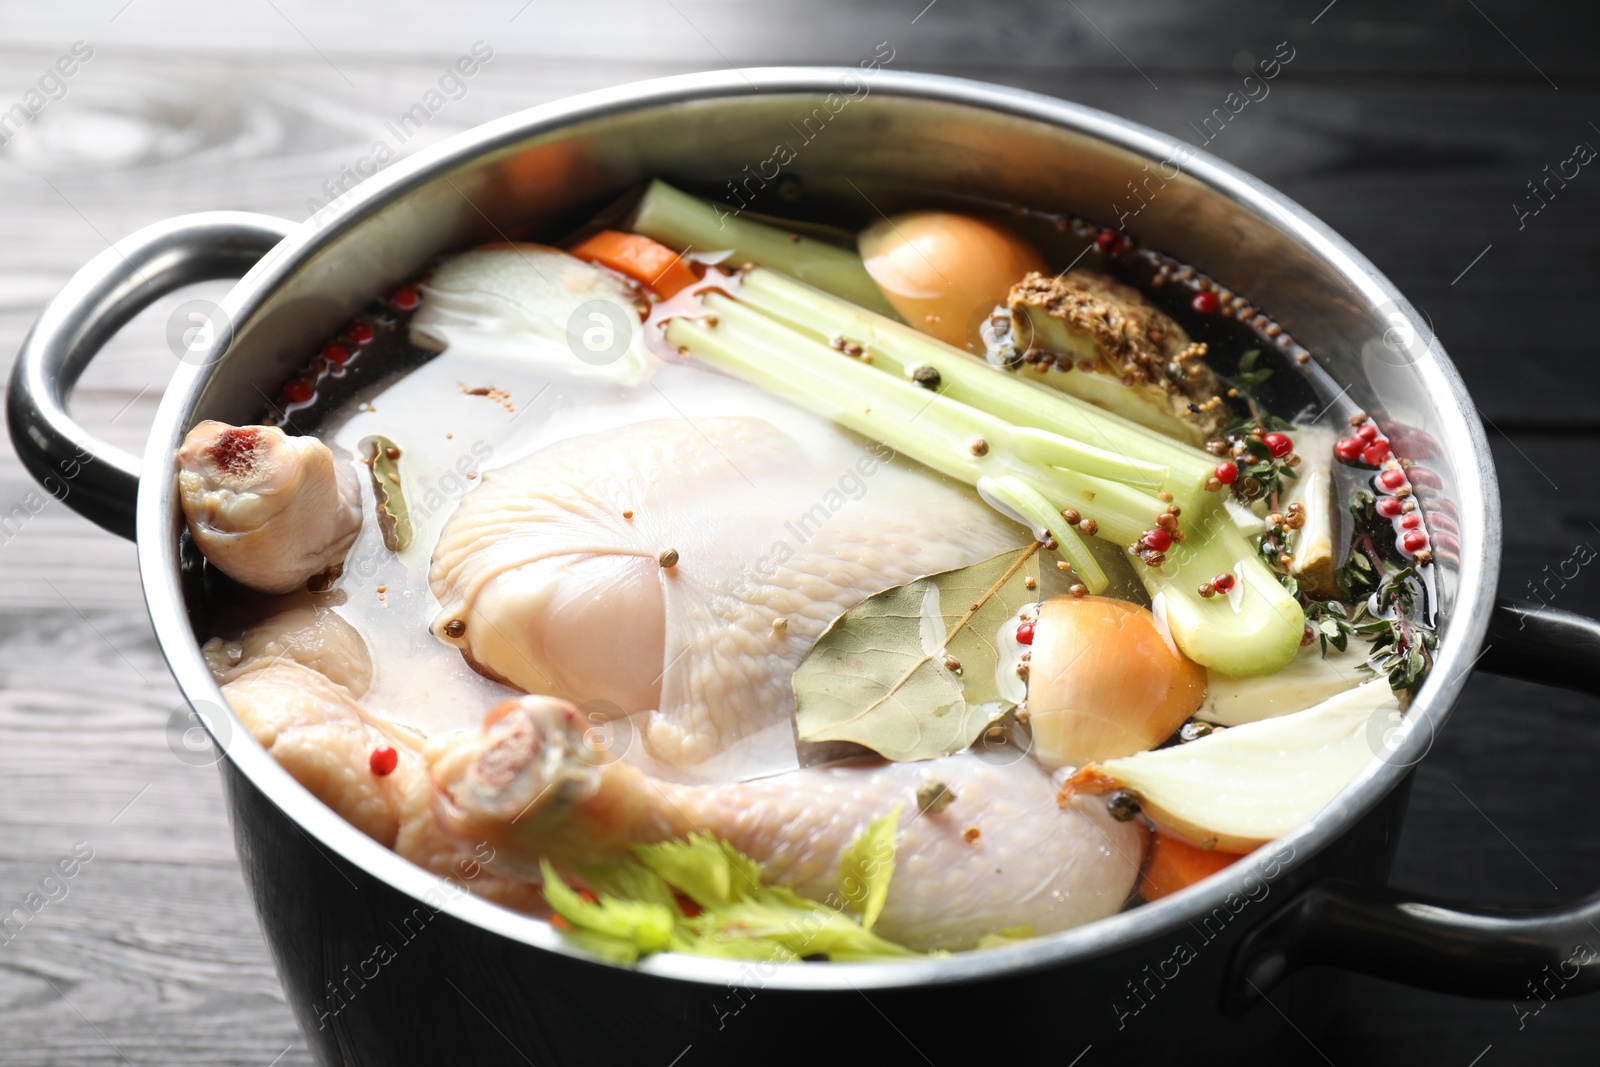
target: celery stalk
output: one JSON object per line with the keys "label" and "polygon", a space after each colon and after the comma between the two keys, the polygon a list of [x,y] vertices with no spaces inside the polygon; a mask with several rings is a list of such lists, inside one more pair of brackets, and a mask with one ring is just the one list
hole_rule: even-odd
{"label": "celery stalk", "polygon": [[1167,490],[1185,511],[1205,504],[1205,484],[1216,462],[1197,448],[1160,436],[1127,419],[1070,396],[1028,382],[912,328],[839,301],[820,291],[760,267],[743,275],[738,299],[824,342],[839,336],[862,344],[873,356],[873,366],[903,377],[925,365],[939,372],[941,393],[1021,426],[1037,427],[1168,469],[1168,476],[1156,487]]}
{"label": "celery stalk", "polygon": [[[964,405],[953,410],[963,429],[984,440],[991,448],[999,446],[1018,458],[1050,466],[1067,468],[1093,477],[1113,480],[1154,490],[1166,480],[1167,468],[1133,459],[1035,427],[1017,427],[981,409]],[[727,321],[734,331],[759,335],[782,351],[795,351],[797,346],[810,346],[814,357],[833,364],[839,355],[779,321],[771,319],[723,294],[709,291],[702,299],[705,307]],[[884,377],[870,370],[860,376],[861,380],[921,403],[933,394],[900,380]]]}
{"label": "celery stalk", "polygon": [[[691,318],[675,318],[667,324],[667,343],[687,348],[699,360],[778,395],[891,448],[946,476],[975,487],[982,478],[1016,474],[1024,482],[1050,486],[1065,499],[1082,502],[1082,512],[1101,524],[1101,531],[1131,541],[1153,525],[1162,505],[1154,496],[1132,487],[1028,461],[1006,447],[1005,424],[984,413],[873,370],[774,322],[762,329],[728,306],[718,307],[715,327]],[[1046,515],[1030,515],[1029,522],[1051,531],[1060,545],[1074,545],[1075,534],[1054,508]],[[1107,578],[1085,548],[1081,554],[1089,573],[1078,568],[1078,576],[1103,588]],[[970,442],[980,437],[990,446],[985,455],[974,454]]]}
{"label": "celery stalk", "polygon": [[[880,442],[949,477],[976,487],[979,478],[1017,472],[1031,484],[1046,487],[1051,498],[1097,522],[1100,536],[1119,544],[1129,544],[1152,526],[1164,505],[1147,492],[1125,485],[1027,461],[992,443],[985,457],[974,456],[970,444],[976,438],[1003,440],[1001,423],[966,406],[880,374],[832,350],[791,332],[787,340],[737,328],[739,317],[722,306],[716,327],[695,319],[675,318],[668,323],[666,339],[709,365],[782,396],[853,431]],[[1056,510],[1047,529],[1068,528]],[[794,358],[811,347],[818,359]]]}
{"label": "celery stalk", "polygon": [[635,231],[685,253],[729,251],[734,265],[752,261],[787,274],[854,303],[896,320],[899,316],[867,272],[858,254],[819,240],[740,217],[737,213],[700,200],[657,179],[652,181],[636,208],[632,223]]}
{"label": "celery stalk", "polygon": [[[676,318],[669,321],[665,333],[666,340],[714,368],[761,387],[856,432],[886,444],[938,472],[972,485],[980,475],[975,457],[962,454],[961,435],[938,417],[946,412],[928,412],[936,416],[914,430],[910,426],[923,412],[898,398],[861,398],[821,369],[805,363],[792,364],[758,340],[739,335],[719,324],[715,328],[695,319]],[[930,408],[938,404],[939,398],[933,397],[924,405]]]}
{"label": "celery stalk", "polygon": [[[943,474],[979,488],[991,502],[1054,534],[1063,554],[1086,585],[1103,590],[1107,577],[1057,509],[1071,508],[1098,524],[1098,537],[1127,547],[1153,526],[1166,505],[1148,487],[1150,467],[1173,455],[1186,462],[1199,453],[1097,411],[1115,438],[1116,451],[1067,447],[1040,413],[1050,407],[1025,408],[1002,387],[990,390],[985,375],[1006,382],[1005,374],[951,348],[951,381],[978,383],[965,390],[927,391],[899,372],[945,356],[937,342],[922,337],[932,348],[898,364],[880,339],[893,335],[874,315],[868,319],[879,334],[850,335],[871,345],[871,363],[844,354],[823,343],[833,325],[855,311],[825,293],[808,290],[809,330],[768,304],[752,301],[749,285],[736,289],[737,296],[707,293],[704,318],[673,318],[667,325],[666,340],[711,366],[762,387],[843,426],[885,444]],[[1172,545],[1161,568],[1135,561],[1134,568],[1164,613],[1170,633],[1186,655],[1203,665],[1237,677],[1271,673],[1294,659],[1304,629],[1303,613],[1220,505],[1224,496],[1201,489],[1182,513],[1183,540]],[[1235,592],[1202,599],[1198,587],[1225,570],[1237,578]],[[1021,425],[1007,417],[1018,411],[1033,416]],[[1106,477],[1087,473],[1084,462]]]}
{"label": "celery stalk", "polygon": [[1101,593],[1109,586],[1109,579],[1077,531],[1071,526],[1061,521],[1060,514],[1042,494],[1013,474],[995,478],[985,477],[978,479],[977,488],[984,499],[1015,512],[1037,531],[1048,531],[1057,542],[1061,554],[1092,593]]}
{"label": "celery stalk", "polygon": [[[1189,658],[1209,668],[1238,677],[1271,674],[1292,662],[1298,654],[1305,626],[1304,610],[1257,554],[1253,545],[1224,512],[1219,509],[1186,533],[1186,540],[1169,548],[1166,563],[1160,568],[1140,567],[1140,576],[1152,597],[1162,596],[1169,631]],[[1232,592],[1202,599],[1197,588],[1223,572],[1233,573],[1237,584]]]}
{"label": "celery stalk", "polygon": [[[1009,467],[1048,485],[1083,506],[1077,509],[1131,541],[1153,525],[1164,504],[1136,486],[1149,484],[1150,467],[1031,427],[1015,427],[989,414],[875,370],[719,293],[707,293],[703,303],[717,318],[717,328],[765,349],[761,374],[772,379],[775,367],[790,386],[784,392],[818,413],[896,448],[923,463],[972,485],[984,474],[998,474],[994,467]],[[906,431],[898,442],[882,435],[884,422],[902,422]],[[987,453],[973,454],[975,440],[983,441]],[[744,378],[751,369],[732,371]],[[928,426],[926,434],[911,425]]]}

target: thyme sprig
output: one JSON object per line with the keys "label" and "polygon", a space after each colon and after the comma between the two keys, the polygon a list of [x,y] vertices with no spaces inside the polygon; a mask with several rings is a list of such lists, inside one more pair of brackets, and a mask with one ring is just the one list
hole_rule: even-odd
{"label": "thyme sprig", "polygon": [[1319,641],[1322,655],[1327,657],[1330,647],[1341,653],[1347,651],[1350,638],[1355,631],[1349,610],[1342,602],[1335,600],[1320,601],[1307,599],[1304,608],[1308,627],[1312,630],[1315,639]]}
{"label": "thyme sprig", "polygon": [[1427,620],[1427,587],[1419,570],[1399,552],[1391,524],[1376,513],[1374,494],[1363,489],[1353,495],[1350,508],[1356,527],[1352,552],[1337,576],[1343,599],[1318,599],[1307,595],[1280,561],[1288,546],[1282,530],[1270,529],[1257,540],[1258,554],[1302,605],[1308,634],[1306,641],[1318,641],[1323,656],[1348,650],[1352,636],[1370,642],[1370,666],[1385,676],[1395,691],[1414,689],[1425,677],[1431,666],[1438,635]]}
{"label": "thyme sprig", "polygon": [[1273,376],[1273,367],[1257,368],[1261,352],[1257,347],[1246,352],[1239,359],[1237,372],[1228,380],[1229,384],[1253,400],[1255,393]]}
{"label": "thyme sprig", "polygon": [[1373,599],[1380,604],[1391,604],[1394,615],[1375,614],[1367,601],[1358,606],[1353,627],[1355,633],[1372,639],[1372,665],[1387,676],[1392,689],[1399,691],[1414,689],[1423,679],[1431,666],[1438,635],[1414,618],[1415,603],[1422,594],[1421,580],[1415,569],[1407,567],[1386,579]]}
{"label": "thyme sprig", "polygon": [[1354,549],[1337,577],[1346,599],[1357,605],[1348,622],[1352,633],[1372,641],[1372,666],[1386,675],[1392,688],[1398,691],[1415,689],[1430,669],[1438,635],[1428,620],[1427,588],[1420,572],[1399,552],[1392,525],[1375,511],[1375,495],[1363,489],[1354,494],[1349,507],[1356,526]]}
{"label": "thyme sprig", "polygon": [[1292,432],[1295,428],[1291,423],[1270,414],[1256,410],[1251,416],[1237,420],[1223,429],[1219,437],[1238,468],[1239,476],[1233,487],[1236,496],[1248,503],[1265,498],[1272,510],[1277,509],[1288,488],[1285,483],[1297,479],[1298,475],[1286,457],[1274,458],[1263,439],[1264,435],[1273,432]]}

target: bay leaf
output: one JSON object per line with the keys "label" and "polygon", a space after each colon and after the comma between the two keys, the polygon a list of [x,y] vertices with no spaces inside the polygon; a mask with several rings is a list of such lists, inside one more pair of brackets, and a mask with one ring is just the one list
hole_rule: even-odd
{"label": "bay leaf", "polygon": [[369,463],[375,495],[377,517],[385,546],[391,551],[400,552],[409,547],[414,535],[403,493],[400,471],[400,449],[388,438],[380,435],[369,439]]}
{"label": "bay leaf", "polygon": [[803,742],[848,741],[867,746],[890,760],[907,761],[933,758],[965,749],[1015,703],[1003,696],[998,675],[1000,630],[1025,605],[1042,598],[1039,544],[1035,543],[959,569],[938,573],[875,594],[837,618],[816,642],[793,676],[798,737]]}

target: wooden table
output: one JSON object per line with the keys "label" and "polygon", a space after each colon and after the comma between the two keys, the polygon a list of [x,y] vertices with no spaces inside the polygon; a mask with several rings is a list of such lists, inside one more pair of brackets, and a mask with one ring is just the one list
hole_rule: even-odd
{"label": "wooden table", "polygon": [[[195,7],[162,0],[106,0],[97,4],[7,4],[0,60],[0,111],[20,99],[61,56],[93,49],[25,130],[0,149],[0,351],[14,353],[42,303],[109,240],[174,213],[232,207],[303,219],[325,182],[366,152],[475,40],[489,43],[495,56],[404,150],[542,100],[643,77],[739,64],[855,61],[887,39],[899,68],[956,73],[1035,89],[1111,110],[1182,137],[1241,82],[1241,72],[1288,41],[1294,62],[1209,147],[1296,198],[1363,249],[1428,314],[1474,391],[1493,441],[1507,507],[1503,592],[1515,595],[1582,544],[1600,543],[1600,366],[1590,316],[1600,276],[1600,176],[1587,169],[1521,225],[1512,205],[1581,141],[1600,146],[1595,23],[1559,4],[1474,0],[1391,5],[1361,2],[976,4],[959,0],[883,4],[645,0],[568,6],[551,0],[335,6],[288,0]],[[167,726],[179,702],[144,614],[132,549],[51,501],[35,511],[31,484],[8,452],[0,472],[0,912],[16,906],[76,847],[93,855],[18,934],[0,944],[0,1060],[10,1064],[308,1064],[245,896],[212,770],[175,759]],[[1600,885],[1600,792],[1592,787],[1600,720],[1576,697],[1480,678],[1418,772],[1395,882],[1450,897],[1535,905],[1576,899]],[[1594,1063],[1600,1045],[1597,1002],[1561,998],[1522,1020],[1509,1002],[1469,1002],[1351,978],[1328,1026],[1309,1033],[1306,1063]],[[174,360],[163,337],[178,293],[139,317],[92,367],[75,399],[78,416],[124,447],[138,448]],[[1586,569],[1553,593],[1557,607],[1600,612],[1600,576]]]}

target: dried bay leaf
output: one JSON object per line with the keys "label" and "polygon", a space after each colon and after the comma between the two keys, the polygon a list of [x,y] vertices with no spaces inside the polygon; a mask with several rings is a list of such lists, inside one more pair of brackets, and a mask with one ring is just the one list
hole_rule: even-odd
{"label": "dried bay leaf", "polygon": [[377,517],[385,545],[390,551],[403,552],[411,544],[413,533],[408,510],[403,494],[399,462],[402,451],[391,440],[380,435],[369,439],[369,463],[375,495]]}
{"label": "dried bay leaf", "polygon": [[1035,543],[966,567],[931,575],[874,595],[833,621],[794,673],[797,734],[803,742],[848,741],[867,746],[889,759],[903,761],[933,758],[965,749],[994,721],[1015,705],[1002,694],[998,674],[1000,629],[1025,605],[1040,599],[1040,545]]}

